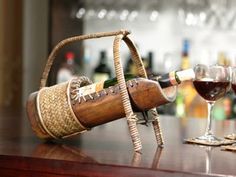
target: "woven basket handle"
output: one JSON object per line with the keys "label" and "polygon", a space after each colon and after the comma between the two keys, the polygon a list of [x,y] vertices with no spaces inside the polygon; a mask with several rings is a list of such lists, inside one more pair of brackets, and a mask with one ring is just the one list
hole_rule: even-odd
{"label": "woven basket handle", "polygon": [[[137,152],[141,152],[142,146],[136,122],[137,118],[132,109],[132,108],[125,80],[121,61],[120,52],[120,46],[122,39],[127,45],[131,53],[131,57],[138,71],[139,76],[146,78],[147,78],[147,76],[145,68],[141,58],[134,44],[130,38],[126,35],[124,34],[120,34],[115,37],[113,48],[114,56],[114,60],[115,70],[117,78],[118,84],[119,84],[121,97],[125,112],[129,129],[132,141],[134,146],[134,150]],[[154,108],[150,110],[154,121],[152,122],[153,124],[154,131],[158,145],[162,146],[163,145],[163,141],[162,134],[160,128],[159,117],[157,112],[155,108]]]}
{"label": "woven basket handle", "polygon": [[137,123],[137,118],[132,109],[132,108],[125,80],[121,61],[120,52],[120,46],[122,39],[127,45],[131,53],[131,57],[136,67],[137,67],[139,76],[143,77],[147,77],[145,69],[143,63],[139,54],[134,44],[130,38],[126,35],[122,34],[116,36],[114,42],[113,46],[114,58],[115,71],[117,79],[120,89],[121,99],[123,104],[126,117],[132,141],[134,146],[134,150],[137,152],[140,152],[142,148],[141,140],[138,131],[136,121]]}
{"label": "woven basket handle", "polygon": [[42,75],[40,82],[40,89],[46,86],[47,80],[48,78],[49,72],[54,61],[60,49],[64,47],[64,46],[73,42],[89,39],[98,38],[104,37],[115,36],[122,34],[126,35],[130,33],[126,30],[119,30],[121,31],[110,32],[106,32],[96,33],[85,35],[76,36],[69,38],[67,38],[58,43],[53,49],[50,54],[47,60],[47,62]]}

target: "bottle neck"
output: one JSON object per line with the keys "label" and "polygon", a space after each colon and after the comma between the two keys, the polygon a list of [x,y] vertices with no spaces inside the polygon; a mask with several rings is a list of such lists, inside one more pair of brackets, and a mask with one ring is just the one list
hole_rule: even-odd
{"label": "bottle neck", "polygon": [[[149,79],[151,80],[159,82],[160,86],[163,88],[164,88],[180,84],[181,82],[186,81],[192,80],[195,78],[195,74],[192,68],[190,69],[189,69],[178,71],[173,71],[169,73],[159,76],[154,76]],[[112,78],[114,79],[111,79],[104,81],[104,88],[106,88],[113,85],[117,84],[117,78]],[[125,74],[125,81],[127,81],[135,78],[137,76],[130,74]]]}
{"label": "bottle neck", "polygon": [[100,62],[99,60],[100,64],[102,64],[106,65],[107,61],[106,52],[104,51],[103,50],[100,54]]}
{"label": "bottle neck", "polygon": [[73,65],[74,63],[74,58],[75,56],[73,52],[67,52],[65,57],[66,59],[66,63],[69,65]]}
{"label": "bottle neck", "polygon": [[184,81],[193,80],[195,78],[195,74],[192,68],[191,69],[187,69],[179,71],[173,71],[169,73],[159,76],[156,76],[150,79],[153,80],[158,81],[162,88],[168,87],[172,86],[177,85]]}

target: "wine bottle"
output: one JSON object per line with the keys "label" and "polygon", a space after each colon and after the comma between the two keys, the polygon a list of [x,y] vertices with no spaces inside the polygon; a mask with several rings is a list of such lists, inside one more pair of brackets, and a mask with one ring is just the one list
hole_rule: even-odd
{"label": "wine bottle", "polygon": [[[180,118],[187,117],[195,117],[193,114],[194,111],[191,108],[193,107],[192,104],[197,95],[197,91],[196,93],[194,86],[193,88],[192,82],[187,81],[182,84],[180,84],[178,88],[178,92],[176,100],[176,116]],[[190,41],[187,39],[186,38],[183,42],[182,51],[181,68],[179,69],[183,70],[187,69],[191,67],[190,56]]]}
{"label": "wine bottle", "polygon": [[[195,76],[193,69],[185,69],[187,70],[177,71],[173,71],[169,73],[161,75],[162,76],[150,76],[149,80],[150,79],[154,81],[158,81],[161,87],[164,88],[180,84],[181,82],[189,80],[192,80]],[[82,87],[78,90],[79,94],[79,96],[82,96],[90,94],[94,92],[98,92],[104,89],[114,85],[117,84],[117,78],[113,78],[107,80],[98,82],[87,86]],[[125,74],[125,81],[127,81],[136,78],[136,76],[132,74]]]}
{"label": "wine bottle", "polygon": [[100,52],[100,57],[99,62],[95,69],[94,68],[93,81],[96,82],[103,80],[106,80],[111,77],[111,70],[107,64],[107,57],[106,50],[105,52],[104,50]]}
{"label": "wine bottle", "polygon": [[154,75],[153,74],[153,52],[151,51],[149,51],[147,56],[147,60],[148,64],[146,70],[148,76]]}
{"label": "wine bottle", "polygon": [[[98,90],[84,89],[91,86],[91,85],[77,88],[77,84],[82,82],[75,78],[68,82],[63,83],[54,86],[42,89],[38,92],[32,93],[29,98],[27,104],[27,111],[31,124],[33,130],[34,130],[38,137],[45,139],[52,138],[62,138],[73,135],[102,124],[119,119],[125,116],[125,113],[121,97],[121,91],[116,79],[110,80],[103,82],[102,86],[96,83],[92,85],[96,86]],[[174,72],[156,78],[157,81],[140,77],[136,78],[132,76],[126,76],[126,83],[131,102],[131,106],[135,112],[143,112],[167,103],[175,101],[176,91],[175,87],[161,88],[160,84],[164,82],[165,83],[164,87],[175,85],[187,79],[192,79],[194,76],[193,70],[189,70]]]}
{"label": "wine bottle", "polygon": [[75,63],[74,61],[75,57],[75,54],[74,53],[69,51],[65,55],[65,62],[63,62],[59,70],[58,69],[57,78],[57,83],[61,83],[69,80],[77,74],[78,67]]}
{"label": "wine bottle", "polygon": [[190,66],[190,60],[189,56],[190,44],[189,40],[185,39],[183,42],[183,46],[182,57],[181,65],[181,69],[188,69]]}

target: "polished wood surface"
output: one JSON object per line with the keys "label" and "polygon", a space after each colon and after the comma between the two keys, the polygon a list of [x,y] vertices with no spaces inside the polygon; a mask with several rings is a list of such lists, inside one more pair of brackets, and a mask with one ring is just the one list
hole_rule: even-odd
{"label": "polished wood surface", "polygon": [[[16,111],[9,109],[0,109],[0,172],[1,176],[70,176],[146,176],[215,176],[236,175],[235,162],[236,164],[236,153],[226,151],[222,151],[220,147],[207,147],[182,143],[184,138],[197,136],[204,133],[206,119],[178,119],[174,117],[161,116],[161,123],[165,144],[164,148],[157,148],[152,127],[138,126],[143,144],[143,149],[142,154],[134,153],[125,119],[121,119],[95,128],[90,131],[78,136],[68,139],[47,143],[37,138],[32,131],[24,109]],[[214,121],[214,132],[219,136],[231,133],[236,130],[236,124],[235,120],[229,120],[225,121]]]}

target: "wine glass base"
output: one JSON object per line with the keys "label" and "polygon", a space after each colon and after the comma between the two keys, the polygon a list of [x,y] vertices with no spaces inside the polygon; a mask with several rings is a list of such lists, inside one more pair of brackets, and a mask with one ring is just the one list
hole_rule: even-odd
{"label": "wine glass base", "polygon": [[236,152],[236,143],[235,143],[231,145],[229,145],[221,146],[221,149],[227,151],[232,151]]}
{"label": "wine glass base", "polygon": [[223,140],[225,139],[219,138],[217,137],[212,134],[208,133],[210,134],[206,134],[202,136],[195,138],[197,140],[209,142],[219,142],[219,143],[226,140]]}
{"label": "wine glass base", "polygon": [[228,135],[226,135],[225,138],[228,139],[232,140],[236,140],[236,134],[234,133]]}
{"label": "wine glass base", "polygon": [[186,143],[199,144],[201,145],[212,146],[229,145],[235,143],[236,141],[236,140],[229,140],[221,138],[219,138],[215,136],[212,134],[206,134],[204,135],[199,137],[186,139],[185,140]]}

